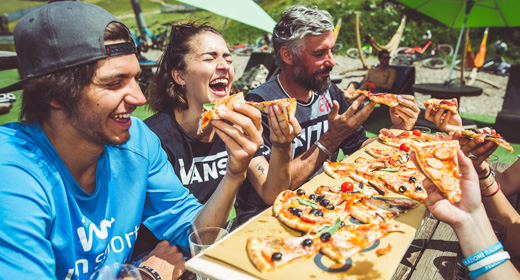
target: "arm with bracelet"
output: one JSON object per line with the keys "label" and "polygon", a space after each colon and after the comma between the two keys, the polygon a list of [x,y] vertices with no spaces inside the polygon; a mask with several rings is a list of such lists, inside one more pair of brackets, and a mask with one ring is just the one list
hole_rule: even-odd
{"label": "arm with bracelet", "polygon": [[[465,156],[462,151],[458,151],[458,158],[462,175],[460,180],[462,197],[460,202],[455,204],[451,204],[434,185],[430,179],[425,179],[423,184],[428,194],[425,204],[430,211],[440,220],[447,223],[452,226],[458,238],[461,249],[465,257],[463,261],[468,267],[473,278],[482,279],[520,279],[520,275],[509,260],[509,254],[505,254],[502,245],[497,239],[492,228],[485,210],[482,204],[480,188],[485,184],[489,184],[490,182],[479,183],[479,176],[476,172],[470,159]],[[485,180],[492,180],[491,175]]]}

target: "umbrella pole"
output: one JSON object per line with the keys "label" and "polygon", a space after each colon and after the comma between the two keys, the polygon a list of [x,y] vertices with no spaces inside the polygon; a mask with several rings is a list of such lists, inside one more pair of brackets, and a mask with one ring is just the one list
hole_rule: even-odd
{"label": "umbrella pole", "polygon": [[[466,4],[466,11],[465,16],[459,35],[456,47],[452,61],[452,63],[450,69],[449,74],[444,84],[446,88],[450,83],[451,82],[451,78],[455,64],[456,59],[459,49],[462,38],[467,20],[472,7],[474,3],[472,0],[468,0]],[[460,66],[464,68],[464,65]]]}

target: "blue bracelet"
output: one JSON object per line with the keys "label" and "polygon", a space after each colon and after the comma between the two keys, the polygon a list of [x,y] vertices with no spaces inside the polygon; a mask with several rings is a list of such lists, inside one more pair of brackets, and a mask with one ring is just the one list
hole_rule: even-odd
{"label": "blue bracelet", "polygon": [[461,261],[465,264],[464,265],[468,266],[497,252],[503,249],[503,246],[500,241],[486,249],[467,258]]}
{"label": "blue bracelet", "polygon": [[478,277],[484,273],[489,271],[503,263],[507,261],[509,259],[505,259],[501,260],[486,266],[476,270],[469,273],[469,276],[473,279],[477,278]]}

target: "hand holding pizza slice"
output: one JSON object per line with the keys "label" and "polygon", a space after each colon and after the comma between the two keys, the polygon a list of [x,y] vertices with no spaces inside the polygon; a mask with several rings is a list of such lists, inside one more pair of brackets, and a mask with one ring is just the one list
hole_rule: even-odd
{"label": "hand holding pizza slice", "polygon": [[450,111],[455,114],[459,113],[458,112],[458,109],[457,102],[455,98],[451,99],[442,99],[432,98],[425,101],[424,102],[424,106],[426,107],[431,106],[433,111],[437,111],[441,109],[448,110],[446,111]]}
{"label": "hand holding pizza slice", "polygon": [[458,164],[457,152],[460,147],[458,141],[452,139],[452,141],[421,143],[411,143],[411,146],[415,153],[415,160],[421,170],[435,185],[446,197],[452,204],[460,201],[461,197],[460,180],[460,176]]}
{"label": "hand holding pizza slice", "polygon": [[242,92],[236,94],[227,96],[217,100],[215,100],[211,103],[205,104],[199,122],[199,127],[197,132],[197,136],[203,133],[210,123],[211,120],[215,120],[220,119],[219,112],[229,111],[233,110],[233,105],[236,103],[245,103],[244,96]]}

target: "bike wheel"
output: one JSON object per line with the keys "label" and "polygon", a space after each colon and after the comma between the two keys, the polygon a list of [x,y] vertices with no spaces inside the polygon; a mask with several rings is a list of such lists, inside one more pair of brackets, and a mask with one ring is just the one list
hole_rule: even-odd
{"label": "bike wheel", "polygon": [[440,58],[436,57],[438,58],[431,57],[424,60],[423,59],[422,65],[425,67],[433,69],[442,69],[446,66],[446,62],[444,59]]}
{"label": "bike wheel", "polygon": [[340,52],[343,48],[343,44],[339,43],[335,43],[334,49],[334,53],[336,53],[336,54]]}
{"label": "bike wheel", "polygon": [[359,59],[359,53],[357,48],[349,48],[348,50],[347,48],[346,54],[348,57],[357,59],[358,57]]}
{"label": "bike wheel", "polygon": [[445,44],[439,44],[438,47],[437,54],[443,56],[449,56],[453,54],[453,47],[451,45]]}
{"label": "bike wheel", "polygon": [[[454,69],[459,71],[461,70],[461,66],[460,65],[461,61],[460,59],[455,61]],[[463,69],[466,71],[471,71],[472,69],[473,68],[468,68],[466,64],[466,67]]]}
{"label": "bike wheel", "polygon": [[402,54],[406,54],[406,52],[405,51],[412,48],[407,47],[399,47],[401,48],[397,48],[394,52],[395,55]]}
{"label": "bike wheel", "polygon": [[398,54],[395,56],[391,58],[390,64],[401,65],[409,65],[413,64],[413,57],[407,54]]}

